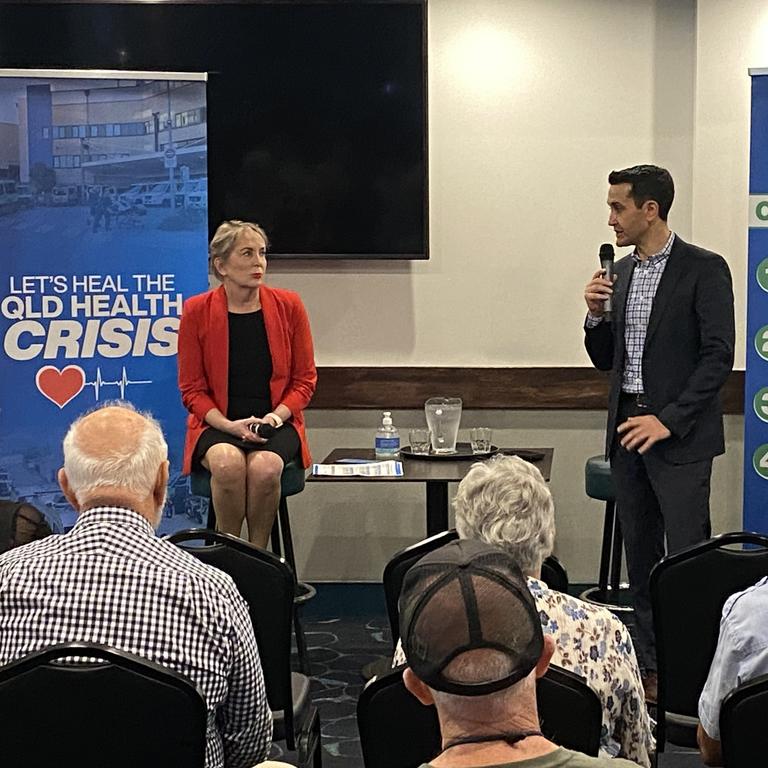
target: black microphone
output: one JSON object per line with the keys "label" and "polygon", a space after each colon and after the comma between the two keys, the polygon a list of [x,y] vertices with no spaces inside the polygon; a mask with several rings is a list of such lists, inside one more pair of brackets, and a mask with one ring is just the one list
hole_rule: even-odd
{"label": "black microphone", "polygon": [[276,427],[267,422],[262,422],[260,423],[252,423],[249,427],[252,432],[262,438],[269,439],[276,433]]}
{"label": "black microphone", "polygon": [[[613,283],[614,249],[610,243],[605,243],[600,246],[599,253],[599,258],[601,267],[604,271],[604,278]],[[609,296],[604,303],[604,317],[607,322],[612,322],[612,296]]]}

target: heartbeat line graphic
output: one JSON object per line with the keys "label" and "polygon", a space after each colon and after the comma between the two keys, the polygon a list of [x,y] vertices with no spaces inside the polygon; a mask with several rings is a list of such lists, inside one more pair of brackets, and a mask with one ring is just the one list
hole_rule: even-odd
{"label": "heartbeat line graphic", "polygon": [[120,394],[120,399],[125,399],[125,391],[129,385],[151,384],[153,380],[129,380],[125,366],[122,367],[121,376],[119,380],[113,381],[107,381],[102,378],[101,369],[97,365],[95,382],[84,381],[84,385],[89,386],[94,388],[95,398],[98,402],[100,398],[101,389],[104,387],[115,386],[119,388]]}

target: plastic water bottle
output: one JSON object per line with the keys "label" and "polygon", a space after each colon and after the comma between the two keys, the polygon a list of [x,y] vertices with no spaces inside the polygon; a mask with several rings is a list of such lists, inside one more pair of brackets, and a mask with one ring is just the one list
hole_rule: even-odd
{"label": "plastic water bottle", "polygon": [[400,450],[400,439],[399,432],[393,424],[391,416],[391,412],[383,412],[382,422],[376,433],[375,440],[375,457],[382,459],[394,459],[398,457]]}

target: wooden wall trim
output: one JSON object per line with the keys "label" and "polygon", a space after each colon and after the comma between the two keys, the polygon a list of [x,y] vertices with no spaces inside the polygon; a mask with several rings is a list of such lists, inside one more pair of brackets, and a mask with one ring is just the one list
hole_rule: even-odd
{"label": "wooden wall trim", "polygon": [[[319,367],[317,390],[310,407],[314,409],[381,408],[404,409],[420,409],[428,397],[436,395],[457,395],[462,397],[464,408],[524,410],[549,409],[570,410],[601,410],[607,408],[608,376],[592,368],[578,367],[481,368],[475,367]],[[744,371],[733,371],[723,390],[722,396],[725,413],[742,414],[744,409]]]}

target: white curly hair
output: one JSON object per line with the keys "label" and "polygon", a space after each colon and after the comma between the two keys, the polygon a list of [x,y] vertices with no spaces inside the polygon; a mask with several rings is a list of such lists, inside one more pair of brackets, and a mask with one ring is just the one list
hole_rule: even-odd
{"label": "white curly hair", "polygon": [[456,529],[461,538],[476,539],[501,548],[510,554],[524,573],[533,576],[538,576],[543,560],[552,553],[555,535],[554,504],[550,490],[541,473],[534,465],[515,456],[498,455],[484,462],[475,463],[459,485],[454,504]]}

